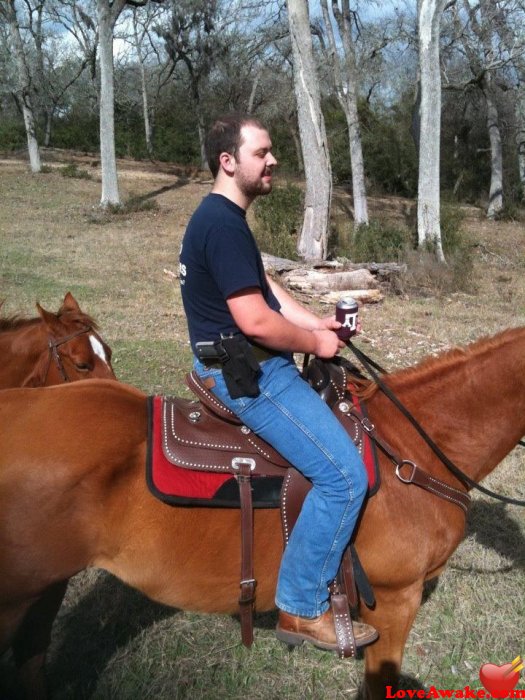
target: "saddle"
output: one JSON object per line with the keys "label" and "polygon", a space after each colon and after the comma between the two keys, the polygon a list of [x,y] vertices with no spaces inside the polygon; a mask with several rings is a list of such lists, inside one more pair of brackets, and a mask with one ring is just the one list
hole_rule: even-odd
{"label": "saddle", "polygon": [[[220,402],[194,371],[186,377],[186,383],[197,397],[198,401],[175,397],[165,397],[160,400],[162,453],[169,462],[196,475],[206,472],[209,476],[235,478],[238,486],[241,516],[241,574],[239,603],[243,644],[250,647],[253,641],[253,611],[256,583],[253,570],[253,484],[278,477],[282,482],[281,497],[281,514],[284,542],[287,542],[302,506],[303,501],[311,486],[310,482],[272,447],[243,424],[233,412]],[[327,362],[314,359],[303,375],[333,409],[363,458],[365,450],[375,450],[362,428],[362,414],[347,394],[347,367],[341,362]],[[349,607],[358,605],[358,587],[363,598],[369,605],[373,605],[373,594],[360,565],[355,549],[351,546],[347,549],[337,578],[330,588],[332,606],[337,616],[344,615],[348,618],[347,633],[339,641],[340,656],[354,655],[355,651]],[[376,478],[374,490],[379,486]]]}

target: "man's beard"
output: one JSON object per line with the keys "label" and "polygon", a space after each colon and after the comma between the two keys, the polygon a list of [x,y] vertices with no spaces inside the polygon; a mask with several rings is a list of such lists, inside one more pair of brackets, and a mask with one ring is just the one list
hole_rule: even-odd
{"label": "man's beard", "polygon": [[[250,198],[254,198],[258,196],[263,196],[269,194],[272,189],[272,183],[263,181],[262,178],[255,181],[247,179],[241,174],[239,173],[237,183],[240,190],[244,195]],[[272,175],[269,171],[268,175]]]}

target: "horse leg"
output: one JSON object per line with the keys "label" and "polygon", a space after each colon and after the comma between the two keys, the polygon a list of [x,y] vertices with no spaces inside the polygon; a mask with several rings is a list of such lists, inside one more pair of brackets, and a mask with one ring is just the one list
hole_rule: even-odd
{"label": "horse leg", "polygon": [[405,645],[409,633],[420,605],[423,587],[423,582],[419,581],[401,590],[394,590],[386,588],[375,588],[376,605],[373,611],[362,606],[362,617],[365,622],[374,626],[379,631],[379,639],[367,648],[365,654],[365,686],[369,700],[384,700],[388,686],[392,686],[392,693],[397,687]]}
{"label": "horse leg", "polygon": [[32,700],[44,700],[47,696],[44,668],[45,655],[50,642],[52,625],[63,600],[67,587],[68,579],[49,586],[31,606],[27,611],[15,634],[11,644],[20,684],[28,698]]}

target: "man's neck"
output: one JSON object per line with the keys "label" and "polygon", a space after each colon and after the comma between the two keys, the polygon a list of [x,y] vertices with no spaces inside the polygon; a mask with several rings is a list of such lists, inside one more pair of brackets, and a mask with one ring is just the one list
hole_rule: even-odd
{"label": "man's neck", "polygon": [[253,197],[248,197],[240,191],[232,179],[227,179],[218,175],[215,181],[211,192],[215,194],[219,194],[225,197],[246,211],[253,201]]}

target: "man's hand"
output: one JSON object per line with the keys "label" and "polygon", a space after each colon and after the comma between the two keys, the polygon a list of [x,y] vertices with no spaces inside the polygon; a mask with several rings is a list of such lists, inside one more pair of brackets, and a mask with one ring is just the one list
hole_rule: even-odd
{"label": "man's hand", "polygon": [[[317,329],[312,332],[316,340],[316,345],[314,353],[317,356],[324,359],[329,359],[335,356],[341,348],[345,347],[344,341],[340,340],[334,331],[329,329]],[[342,324],[336,322],[338,327]]]}

